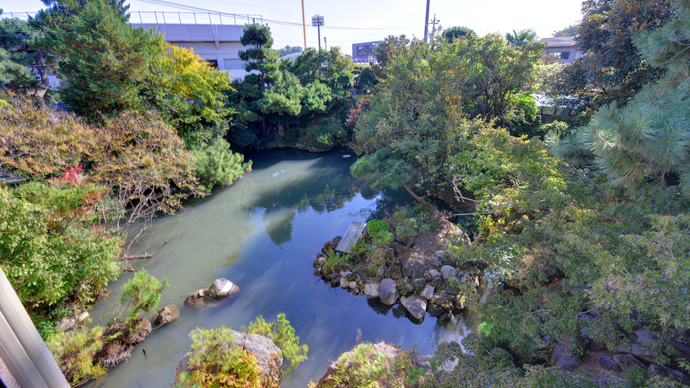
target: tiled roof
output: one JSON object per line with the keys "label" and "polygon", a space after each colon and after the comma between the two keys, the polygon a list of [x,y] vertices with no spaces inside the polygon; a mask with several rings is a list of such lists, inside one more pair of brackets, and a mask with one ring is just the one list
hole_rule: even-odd
{"label": "tiled roof", "polygon": [[574,39],[576,37],[553,37],[549,38],[544,38],[539,41],[547,44],[547,48],[558,47],[571,47],[578,46]]}

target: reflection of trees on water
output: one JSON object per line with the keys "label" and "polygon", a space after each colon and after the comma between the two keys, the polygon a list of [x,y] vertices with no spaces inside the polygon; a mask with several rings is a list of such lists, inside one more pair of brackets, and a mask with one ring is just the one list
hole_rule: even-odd
{"label": "reflection of trees on water", "polygon": [[[339,155],[326,155],[314,160],[305,173],[280,182],[280,188],[273,185],[266,185],[256,189],[257,198],[246,204],[247,214],[264,208],[263,221],[268,223],[267,232],[274,244],[279,245],[291,241],[292,235],[292,224],[297,213],[305,213],[311,210],[318,214],[328,213],[344,208],[346,203],[351,201],[359,193],[366,199],[378,198],[371,214],[382,214],[399,204],[399,195],[391,195],[390,190],[385,190],[381,192],[371,189],[368,179],[359,180],[352,177],[349,170],[351,162],[340,159]],[[280,168],[281,160],[262,168],[265,169]],[[276,172],[276,176],[289,172],[283,169]]]}

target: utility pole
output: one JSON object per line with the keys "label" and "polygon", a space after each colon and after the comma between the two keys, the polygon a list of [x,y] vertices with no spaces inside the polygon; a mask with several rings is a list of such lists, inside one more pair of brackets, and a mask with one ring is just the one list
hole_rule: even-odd
{"label": "utility pole", "polygon": [[328,48],[327,43],[327,39],[328,38],[324,37],[324,43],[325,49],[327,52]]}
{"label": "utility pole", "polygon": [[320,30],[320,26],[324,26],[324,17],[320,15],[316,15],[312,17],[312,26],[317,26],[318,31],[318,35],[319,51],[321,50],[321,43]]}
{"label": "utility pole", "polygon": [[307,45],[306,44],[306,21],[305,17],[304,0],[302,0],[302,6],[303,24],[304,41],[304,45],[303,52],[306,52]]}
{"label": "utility pole", "polygon": [[430,4],[430,0],[427,0],[426,7],[426,12],[424,30],[424,42],[426,43],[428,40],[428,32],[429,16]]}
{"label": "utility pole", "polygon": [[441,22],[440,21],[439,19],[436,19],[436,14],[434,14],[434,17],[432,21],[433,28],[432,29],[432,35],[435,32],[436,28],[436,24]]}

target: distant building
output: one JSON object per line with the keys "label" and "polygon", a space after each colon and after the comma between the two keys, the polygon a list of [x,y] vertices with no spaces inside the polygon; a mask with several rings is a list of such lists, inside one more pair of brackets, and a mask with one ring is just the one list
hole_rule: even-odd
{"label": "distant building", "polygon": [[575,37],[553,37],[549,38],[544,38],[539,41],[547,44],[546,50],[542,53],[545,55],[550,54],[558,54],[562,59],[563,63],[571,63],[578,57],[582,56],[582,54],[579,50],[579,46],[575,41]]}
{"label": "distant building", "polygon": [[244,68],[244,63],[239,57],[239,51],[244,49],[240,41],[243,31],[243,25],[195,24],[178,24],[132,23],[133,27],[142,27],[147,30],[155,28],[157,32],[165,34],[165,39],[168,43],[187,48],[192,48],[196,54],[202,57],[220,70],[228,71],[233,79],[242,79],[247,73]]}
{"label": "distant building", "polygon": [[356,43],[352,45],[352,59],[354,63],[377,63],[376,57],[374,53],[375,48],[379,46],[383,41],[375,41],[373,42]]}

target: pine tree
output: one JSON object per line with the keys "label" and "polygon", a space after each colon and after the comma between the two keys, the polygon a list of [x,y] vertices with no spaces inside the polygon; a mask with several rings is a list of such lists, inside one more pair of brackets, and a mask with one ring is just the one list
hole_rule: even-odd
{"label": "pine tree", "polygon": [[[26,21],[13,18],[0,19],[0,85],[16,91],[20,89],[30,91],[34,89],[40,84],[35,74],[32,73],[30,67],[35,63],[36,51],[31,49],[28,44],[30,38],[36,35],[37,31],[29,26]],[[2,15],[2,9],[0,9],[0,15]]]}
{"label": "pine tree", "polygon": [[149,65],[154,55],[162,54],[163,38],[141,29],[133,29],[119,13],[116,4],[111,5],[106,2],[92,1],[85,4],[81,9],[67,15],[57,15],[64,18],[55,26],[43,25],[47,37],[37,40],[38,46],[63,58],[59,65],[59,72],[65,84],[60,97],[76,113],[91,118],[98,118],[102,114],[107,115],[136,107],[140,101],[140,92],[148,75]]}
{"label": "pine tree", "polygon": [[653,32],[643,32],[634,38],[634,43],[646,61],[653,66],[665,69],[665,75],[656,82],[644,87],[625,108],[612,104],[603,108],[593,116],[591,123],[579,136],[580,143],[586,146],[594,156],[595,163],[619,185],[631,187],[650,181],[663,186],[679,179],[680,185],[686,194],[690,194],[690,106],[687,102],[690,97],[690,20],[690,3],[686,1],[675,1],[675,17]]}

